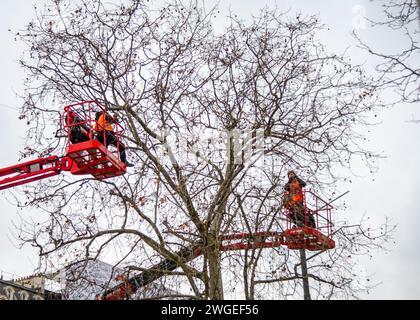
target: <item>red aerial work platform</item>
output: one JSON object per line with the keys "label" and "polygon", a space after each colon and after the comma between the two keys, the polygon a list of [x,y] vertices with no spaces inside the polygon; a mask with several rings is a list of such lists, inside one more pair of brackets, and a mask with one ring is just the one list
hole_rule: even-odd
{"label": "red aerial work platform", "polygon": [[122,162],[118,151],[122,138],[124,130],[117,120],[110,115],[108,115],[112,123],[116,143],[108,149],[106,136],[104,131],[98,131],[95,125],[96,120],[94,115],[103,113],[107,110],[95,101],[85,101],[78,103],[66,106],[63,118],[64,129],[67,134],[66,151],[66,155],[61,157],[53,155],[48,157],[36,159],[9,167],[0,170],[0,190],[21,185],[53,176],[59,174],[63,171],[68,171],[76,175],[91,175],[98,179],[104,179],[122,175],[126,172],[126,165]]}
{"label": "red aerial work platform", "polygon": [[286,218],[286,230],[283,232],[285,245],[290,249],[303,249],[314,250],[312,251],[331,249],[335,247],[335,243],[332,239],[332,228],[333,226],[331,218],[332,205],[328,202],[322,199],[310,190],[303,190],[303,206],[301,210],[302,213],[299,219],[293,219],[294,214],[289,208],[285,208],[283,212]]}
{"label": "red aerial work platform", "polygon": [[[225,235],[220,238],[222,242],[220,249],[222,251],[277,247],[282,245],[286,246],[290,249],[305,249],[315,251],[332,249],[336,246],[332,236],[332,230],[331,211],[333,208],[330,203],[325,201],[311,191],[303,190],[303,206],[301,212],[302,214],[299,220],[292,219],[293,213],[290,209],[284,208],[282,214],[285,219],[284,232],[263,231],[252,233],[240,233]],[[241,240],[238,242],[231,243],[235,240]]]}
{"label": "red aerial work platform", "polygon": [[[287,209],[282,212],[285,219],[285,229],[283,232],[267,231],[262,231],[251,233],[237,233],[220,236],[220,251],[247,250],[279,247],[280,246],[286,246],[289,250],[304,249],[314,251],[327,250],[335,248],[335,243],[332,237],[332,230],[331,213],[332,207],[330,203],[323,200],[312,192],[304,190],[304,203],[305,213],[300,226],[293,225],[291,217],[292,213]],[[98,299],[109,300],[120,300],[128,297],[140,288],[145,286],[179,267],[178,263],[170,259],[163,259],[161,262],[142,272],[124,280],[118,285],[105,291],[102,296],[98,296]],[[191,261],[203,254],[203,247],[202,243],[197,243],[189,247],[183,249],[176,253],[182,259],[184,263]]]}

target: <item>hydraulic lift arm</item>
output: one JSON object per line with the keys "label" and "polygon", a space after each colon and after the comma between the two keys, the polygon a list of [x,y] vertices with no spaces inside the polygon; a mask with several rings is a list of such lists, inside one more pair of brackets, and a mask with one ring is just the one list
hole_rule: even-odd
{"label": "hydraulic lift arm", "polygon": [[23,163],[1,169],[0,170],[0,190],[2,190],[20,185],[26,184],[32,182],[60,174],[62,170],[69,171],[73,161],[67,157],[49,156],[50,157],[41,158]]}

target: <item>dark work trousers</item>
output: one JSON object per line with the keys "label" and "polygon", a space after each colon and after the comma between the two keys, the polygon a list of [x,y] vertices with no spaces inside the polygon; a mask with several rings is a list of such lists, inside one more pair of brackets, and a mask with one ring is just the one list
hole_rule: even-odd
{"label": "dark work trousers", "polygon": [[74,144],[87,141],[89,140],[89,130],[86,129],[86,128],[79,125],[77,126],[75,126],[71,127],[70,132],[70,141],[73,145]]}
{"label": "dark work trousers", "polygon": [[[118,150],[120,154],[120,158],[122,162],[126,163],[126,153],[124,144],[122,144],[120,140],[117,146],[117,139],[113,131],[105,131],[105,135],[104,134],[104,132],[97,132],[98,136],[97,140],[101,143],[105,145],[106,141],[106,146],[111,145],[113,145],[118,148]],[[105,136],[105,143],[104,141],[104,136]]]}
{"label": "dark work trousers", "polygon": [[291,216],[290,216],[292,223],[296,224],[298,227],[307,226],[314,228],[316,227],[315,225],[315,221],[313,216],[308,209],[307,211],[306,209],[306,225],[305,222],[305,210],[302,202],[296,202],[291,206],[290,210]]}

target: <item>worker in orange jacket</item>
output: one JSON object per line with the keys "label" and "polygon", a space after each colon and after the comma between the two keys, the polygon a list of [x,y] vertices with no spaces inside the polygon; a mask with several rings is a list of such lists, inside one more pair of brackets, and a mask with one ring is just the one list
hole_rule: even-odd
{"label": "worker in orange jacket", "polygon": [[288,176],[289,180],[284,187],[285,193],[283,200],[283,206],[290,211],[290,217],[293,223],[299,226],[305,225],[305,219],[307,225],[311,227],[315,227],[315,222],[313,217],[307,209],[306,214],[306,220],[305,217],[305,207],[303,201],[303,189],[306,185],[306,182],[299,178],[293,170],[288,172]]}
{"label": "worker in orange jacket", "polygon": [[118,141],[114,131],[113,125],[115,121],[107,112],[101,111],[97,111],[95,117],[96,122],[95,125],[95,131],[98,133],[97,140],[101,143],[107,146],[109,145],[113,145],[118,148],[120,154],[120,158],[123,163],[128,167],[132,167],[134,165],[127,161],[126,157],[126,153],[124,144],[120,141]]}

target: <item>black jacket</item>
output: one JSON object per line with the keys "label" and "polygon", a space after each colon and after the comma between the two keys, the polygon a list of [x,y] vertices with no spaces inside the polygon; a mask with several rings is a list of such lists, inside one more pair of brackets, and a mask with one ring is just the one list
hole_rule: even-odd
{"label": "black jacket", "polygon": [[297,179],[301,187],[305,187],[306,186],[306,182],[301,179],[297,176],[292,177],[294,178],[289,178],[289,180],[284,187],[284,191],[285,190],[289,192],[290,192],[290,185],[293,180],[293,179]]}

